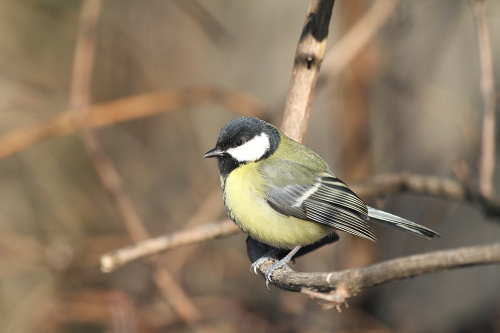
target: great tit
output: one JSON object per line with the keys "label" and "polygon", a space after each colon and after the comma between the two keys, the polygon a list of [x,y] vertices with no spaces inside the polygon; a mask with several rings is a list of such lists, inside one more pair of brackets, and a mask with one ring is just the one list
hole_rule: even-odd
{"label": "great tit", "polygon": [[[427,239],[439,237],[438,233],[421,225],[391,214],[365,205],[359,197],[331,171],[324,160],[313,151],[289,138],[278,129],[265,121],[252,117],[241,117],[230,121],[221,129],[215,147],[205,154],[206,158],[217,157],[224,203],[231,219],[248,235],[258,241],[278,249],[291,249],[288,255],[265,271],[266,284],[270,283],[273,271],[285,265],[302,246],[310,245],[339,230],[375,241],[376,237],[371,227],[367,224],[368,220],[397,228]],[[252,266],[254,270],[261,260],[257,260]]]}

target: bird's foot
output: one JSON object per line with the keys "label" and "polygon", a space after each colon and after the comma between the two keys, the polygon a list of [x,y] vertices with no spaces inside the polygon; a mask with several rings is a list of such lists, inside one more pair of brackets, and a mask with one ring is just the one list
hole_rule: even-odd
{"label": "bird's foot", "polygon": [[[263,256],[255,261],[255,262],[251,264],[250,269],[250,270],[256,274],[258,274],[259,269],[261,264],[265,262],[266,261],[272,261],[277,260],[276,254],[278,251],[277,249],[273,249]],[[272,267],[268,268],[264,274],[266,281],[266,286],[269,291],[270,291],[270,287],[269,286],[272,281],[271,276],[275,269],[282,267],[282,266],[287,263],[281,264],[280,265],[281,261],[280,261],[270,266]]]}
{"label": "bird's foot", "polygon": [[277,253],[277,249],[273,249],[266,254],[261,257],[251,264],[250,269],[250,270],[256,274],[258,274],[258,272],[260,265],[264,262],[268,260],[277,260],[276,253]]}
{"label": "bird's foot", "polygon": [[285,257],[267,269],[265,273],[266,285],[267,288],[270,292],[270,284],[273,283],[274,285],[274,282],[272,278],[272,276],[275,270],[280,269],[283,267],[285,267],[290,260],[286,257]]}
{"label": "bird's foot", "polygon": [[[270,291],[269,284],[273,283],[272,276],[275,270],[279,269],[285,266],[293,257],[297,253],[302,246],[298,245],[293,248],[287,255],[267,269],[264,275],[266,279],[266,288]],[[264,261],[271,260],[276,260],[276,254],[279,249],[273,249],[265,255],[254,262],[251,266],[252,271],[257,274],[260,266]]]}

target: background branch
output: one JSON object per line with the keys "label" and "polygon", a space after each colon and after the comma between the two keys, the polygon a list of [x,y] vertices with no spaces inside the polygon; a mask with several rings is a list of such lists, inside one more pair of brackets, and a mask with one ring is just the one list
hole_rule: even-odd
{"label": "background branch", "polygon": [[[86,106],[85,126],[92,128],[97,128],[109,126],[158,114],[176,111],[186,107],[199,107],[212,104],[221,106],[236,113],[258,117],[263,117],[263,105],[250,95],[233,90],[221,88],[199,86],[194,87],[145,93],[98,104]],[[72,133],[77,130],[72,117],[76,111],[70,108],[70,110],[50,120],[26,127],[17,129],[0,136],[0,159],[6,158],[45,140],[55,137]]]}
{"label": "background branch", "polygon": [[486,0],[473,0],[472,6],[474,16],[479,54],[481,92],[483,108],[482,142],[480,162],[479,184],[480,192],[484,197],[492,197],[494,193],[493,179],[495,166],[496,134],[496,122],[495,107],[496,101],[494,75],[490,34],[486,17]]}
{"label": "background branch", "polygon": [[298,142],[303,143],[307,127],[314,91],[322,62],[325,54],[329,25],[334,3],[334,0],[311,0],[307,11],[306,18],[296,51],[290,84],[283,116],[281,130],[288,136]]}
{"label": "background branch", "polygon": [[92,161],[95,170],[103,186],[110,196],[117,212],[124,223],[133,240],[139,241],[148,238],[148,234],[128,197],[123,189],[121,178],[104,151],[97,135],[88,124],[88,107],[90,103],[91,75],[93,68],[96,29],[101,9],[101,0],[85,0],[81,12],[80,27],[76,45],[71,88],[71,107],[76,124],[80,129],[85,148]]}
{"label": "background branch", "polygon": [[332,78],[341,73],[348,65],[376,35],[393,13],[400,0],[379,0],[374,2],[371,7],[337,43],[326,54],[323,68],[325,74]]}
{"label": "background branch", "polygon": [[101,266],[101,270],[106,273],[111,272],[125,265],[138,260],[144,259],[156,254],[184,246],[190,245],[233,235],[242,231],[230,219],[209,223],[153,238],[105,254],[100,258]]}
{"label": "background branch", "polygon": [[[149,238],[149,234],[125,191],[119,174],[112,162],[105,153],[99,138],[88,123],[88,116],[91,92],[91,75],[93,68],[96,31],[101,11],[101,0],[85,0],[82,5],[79,32],[76,45],[71,90],[71,107],[76,124],[80,128],[83,141],[99,179],[112,200],[114,207],[124,224],[131,238],[136,242]],[[167,269],[153,264],[154,268],[153,278],[165,297],[179,316],[196,332],[204,332],[208,330],[200,324],[201,314],[181,287]]]}

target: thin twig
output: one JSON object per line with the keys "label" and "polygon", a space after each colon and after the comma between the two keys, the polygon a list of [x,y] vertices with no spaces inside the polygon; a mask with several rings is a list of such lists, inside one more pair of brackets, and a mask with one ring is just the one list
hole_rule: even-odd
{"label": "thin twig", "polygon": [[491,45],[490,34],[487,23],[485,5],[485,0],[474,0],[472,4],[477,36],[481,72],[480,76],[483,105],[482,147],[481,149],[479,189],[482,195],[489,198],[493,196],[494,192],[493,180],[495,164],[496,126],[495,103],[496,103],[495,94],[495,87]]}
{"label": "thin twig", "polygon": [[213,43],[219,46],[231,43],[231,44],[235,41],[235,37],[229,30],[225,28],[217,18],[211,14],[209,10],[203,5],[207,5],[195,0],[186,1],[184,0],[175,0],[174,3],[178,6],[200,26],[200,30],[210,38]]}
{"label": "thin twig", "polygon": [[149,239],[115,251],[104,254],[100,259],[101,265],[101,270],[106,273],[111,272],[125,265],[135,261],[149,257],[156,254],[180,247],[190,245],[233,235],[241,231],[231,220],[227,219],[226,220],[213,222],[171,233],[154,238]]}
{"label": "thin twig", "polygon": [[121,266],[137,260],[146,258],[158,253],[166,251],[170,249],[192,244],[200,243],[209,239],[212,233],[215,239],[239,232],[239,228],[229,219],[223,221],[206,224],[199,226],[202,222],[208,219],[214,219],[222,213],[223,207],[221,203],[221,190],[217,185],[217,188],[211,191],[196,211],[185,224],[186,229],[166,235],[142,241],[122,249],[119,249],[101,256],[101,270],[107,273],[115,270]]}
{"label": "thin twig", "polygon": [[379,0],[374,2],[372,6],[340,40],[334,46],[326,55],[323,68],[323,72],[331,78],[341,73],[347,66],[363,49],[374,37],[383,26],[384,23],[389,19],[400,0]]}
{"label": "thin twig", "polygon": [[[124,223],[132,239],[136,241],[147,239],[149,235],[131,202],[123,189],[121,179],[111,161],[103,151],[99,138],[88,123],[88,112],[90,103],[91,81],[91,75],[93,67],[96,32],[101,6],[101,0],[85,0],[82,5],[79,34],[77,39],[71,89],[71,103],[75,122],[80,129],[85,146],[100,180],[103,186],[109,194],[117,212]],[[199,324],[202,317],[199,312],[169,272],[163,267],[155,265],[155,281],[178,315],[193,329],[200,332],[206,329]]]}
{"label": "thin twig", "polygon": [[30,290],[26,290],[24,297],[20,298],[9,316],[2,321],[2,330],[5,332],[26,332],[43,331],[41,324],[55,312],[53,312],[57,307],[58,303],[58,299],[55,295],[57,294],[56,287],[56,283],[52,277],[46,276],[39,280],[39,282]]}
{"label": "thin twig", "polygon": [[148,234],[133,206],[124,191],[120,176],[103,150],[99,139],[97,135],[88,124],[88,106],[90,105],[91,75],[93,67],[95,42],[95,33],[100,12],[101,0],[87,0],[83,2],[80,23],[80,27],[75,50],[75,56],[71,88],[71,104],[75,121],[80,130],[86,148],[94,167],[101,182],[111,198],[117,212],[123,220],[128,231],[131,236],[135,241],[139,241],[148,238]]}
{"label": "thin twig", "polygon": [[371,197],[384,196],[401,193],[410,193],[422,195],[449,200],[465,202],[468,200],[473,200],[473,196],[468,194],[466,188],[457,180],[446,178],[404,172],[400,173],[396,173],[380,174],[373,177],[362,182],[358,182],[350,187],[362,198]]}
{"label": "thin twig", "polygon": [[334,0],[311,0],[308,9],[304,26],[296,51],[292,75],[285,107],[281,129],[291,138],[298,142],[303,142],[307,128],[311,105],[320,68],[325,52],[330,20],[334,3]]}
{"label": "thin twig", "polygon": [[456,180],[444,178],[414,174],[404,172],[399,174],[384,174],[376,176],[371,179],[351,187],[363,197],[365,196],[372,197],[400,193],[405,192],[428,196],[471,204],[480,210],[486,215],[496,219],[500,218],[500,199],[492,197],[488,198],[483,196],[479,193],[473,191],[466,185]]}
{"label": "thin twig", "polygon": [[[237,91],[221,88],[200,86],[194,87],[145,93],[94,105],[87,106],[86,117],[86,125],[92,128],[109,126],[162,113],[177,111],[187,107],[198,107],[212,104],[219,105],[238,114],[262,117],[264,108],[261,103],[251,96]],[[75,111],[70,108],[70,110],[50,120],[37,124],[15,130],[0,136],[0,159],[4,159],[47,139],[76,132],[77,128],[74,118]]]}

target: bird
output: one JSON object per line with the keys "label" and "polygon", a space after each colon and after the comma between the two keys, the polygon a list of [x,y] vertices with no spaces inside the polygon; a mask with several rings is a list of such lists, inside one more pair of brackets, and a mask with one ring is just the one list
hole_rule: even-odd
{"label": "bird", "polygon": [[[208,151],[203,157],[217,159],[224,205],[229,216],[244,232],[254,239],[275,249],[290,250],[286,256],[266,270],[265,275],[267,288],[272,281],[272,275],[275,270],[285,266],[302,247],[313,244],[330,235],[342,231],[377,242],[374,231],[367,222],[371,221],[402,230],[427,239],[439,237],[438,233],[426,227],[389,213],[366,205],[351,189],[332,172],[325,161],[317,154],[310,149],[288,137],[276,127],[265,121],[254,117],[246,116],[231,120],[222,127],[218,136],[215,148]],[[251,267],[255,271],[268,256],[264,256],[254,262]]]}

